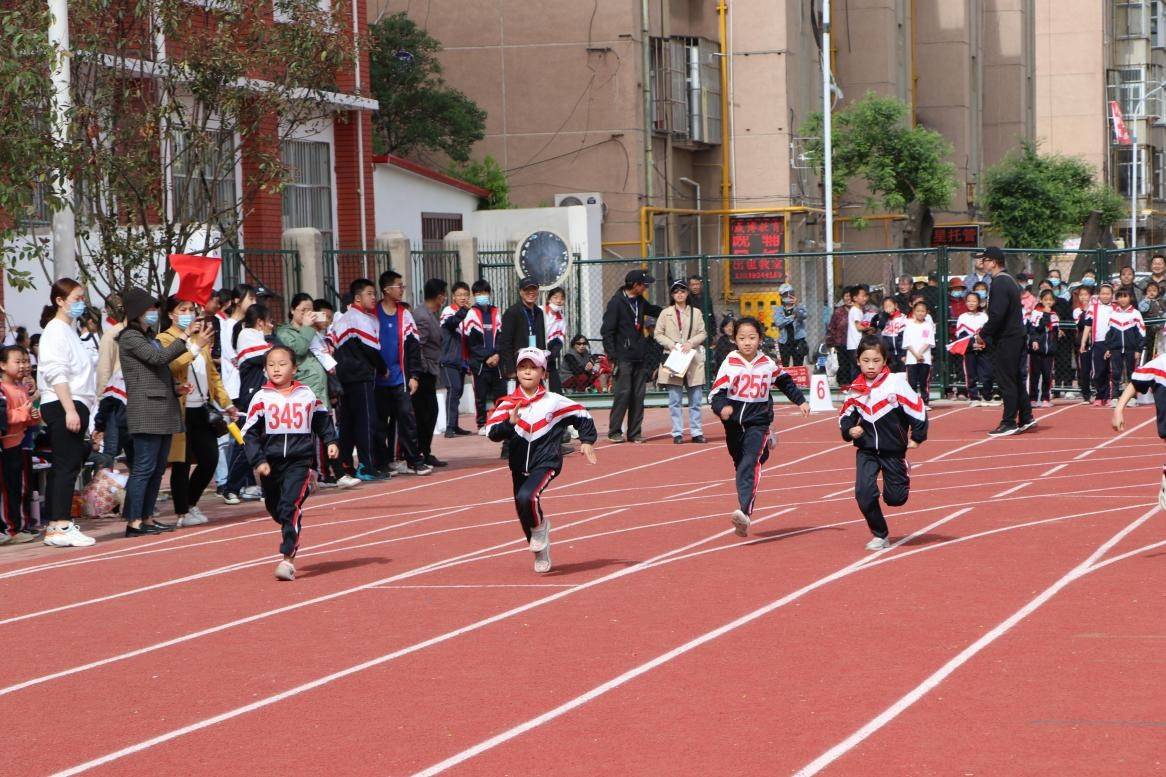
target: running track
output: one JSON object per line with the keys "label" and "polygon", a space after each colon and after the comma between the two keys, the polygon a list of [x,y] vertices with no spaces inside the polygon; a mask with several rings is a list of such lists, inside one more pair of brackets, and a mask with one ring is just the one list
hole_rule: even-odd
{"label": "running track", "polygon": [[[0,720],[26,735],[7,738],[4,774],[538,774],[1118,775],[1162,773],[1166,739],[1161,683],[1166,595],[1166,533],[1154,509],[1162,456],[1149,409],[1130,408],[1126,434],[1114,441],[1106,412],[1065,404],[1044,412],[1038,432],[1000,441],[983,436],[999,415],[995,409],[937,409],[929,442],[915,452],[911,501],[888,513],[895,547],[873,556],[862,549],[869,536],[852,498],[853,452],[838,437],[833,417],[779,414],[782,443],[765,470],[750,538],[733,537],[726,516],[736,501],[718,424],[710,446],[672,446],[662,413],[650,412],[648,445],[601,445],[596,468],[573,455],[543,502],[553,521],[554,574],[536,577],[509,502],[509,478],[495,459],[475,458],[439,476],[318,494],[309,503],[297,582],[283,585],[272,579],[276,526],[255,514],[143,542],[114,540],[77,552],[5,552],[0,558],[0,629],[9,659],[0,670]],[[441,441],[455,457],[461,441]]]}

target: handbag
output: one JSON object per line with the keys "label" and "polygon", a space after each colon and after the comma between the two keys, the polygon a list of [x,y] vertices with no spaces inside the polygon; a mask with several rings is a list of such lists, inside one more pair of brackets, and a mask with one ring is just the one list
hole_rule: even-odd
{"label": "handbag", "polygon": [[206,397],[206,405],[209,428],[216,437],[221,437],[228,434],[228,427],[227,422],[221,411],[214,407],[208,392],[203,389],[198,379],[197,372],[192,366],[190,369],[190,374],[195,383],[198,384],[199,391]]}

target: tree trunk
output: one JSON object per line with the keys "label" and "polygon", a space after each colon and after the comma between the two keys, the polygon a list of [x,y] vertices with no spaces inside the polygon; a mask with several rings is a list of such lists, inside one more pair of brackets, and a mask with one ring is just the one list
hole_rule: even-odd
{"label": "tree trunk", "polygon": [[[934,221],[930,208],[916,200],[910,203],[907,209],[907,216],[902,235],[902,248],[923,248],[930,247]],[[913,275],[920,275],[935,270],[929,256],[923,255],[905,255],[902,262],[904,272]]]}
{"label": "tree trunk", "polygon": [[[1101,212],[1092,210],[1083,227],[1080,248],[1084,252],[1093,251],[1100,248],[1117,248],[1108,226],[1102,226],[1100,220]],[[1095,270],[1095,253],[1078,253],[1075,258],[1070,273],[1069,280],[1079,279],[1086,270]]]}

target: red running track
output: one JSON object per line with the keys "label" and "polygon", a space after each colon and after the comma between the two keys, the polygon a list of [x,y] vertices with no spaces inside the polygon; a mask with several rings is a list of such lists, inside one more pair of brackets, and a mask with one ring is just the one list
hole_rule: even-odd
{"label": "red running track", "polygon": [[[1131,410],[1129,432],[1115,441],[1105,413],[1076,405],[1047,410],[1037,433],[999,441],[982,436],[996,419],[993,410],[937,410],[929,442],[913,453],[913,495],[907,506],[889,511],[895,548],[873,556],[862,549],[869,536],[852,500],[853,452],[839,440],[833,419],[779,415],[783,443],[765,471],[750,539],[733,537],[726,518],[735,500],[724,446],[672,446],[665,436],[642,446],[601,446],[598,468],[572,456],[544,502],[553,522],[554,574],[536,577],[509,502],[509,477],[485,458],[426,482],[402,478],[378,487],[312,498],[297,582],[281,585],[271,578],[276,530],[268,520],[238,521],[147,543],[111,542],[77,553],[44,555],[0,567],[0,627],[13,653],[43,659],[6,662],[0,673],[0,717],[35,735],[6,742],[8,773],[212,774],[281,772],[288,774],[796,774],[1148,774],[1160,771],[1165,734],[1160,681],[1166,547],[1154,506],[1161,463],[1150,410]],[[63,729],[70,734],[48,746],[42,737]]]}

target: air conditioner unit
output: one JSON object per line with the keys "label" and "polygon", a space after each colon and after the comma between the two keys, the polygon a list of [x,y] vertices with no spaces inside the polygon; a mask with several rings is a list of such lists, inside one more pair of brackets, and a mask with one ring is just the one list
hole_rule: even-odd
{"label": "air conditioner unit", "polygon": [[598,208],[600,219],[600,223],[602,223],[606,214],[607,208],[603,200],[601,193],[595,192],[585,192],[583,193],[559,193],[554,196],[554,203],[556,207],[564,207],[580,205]]}

